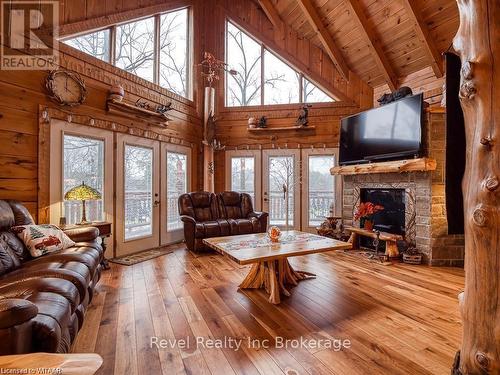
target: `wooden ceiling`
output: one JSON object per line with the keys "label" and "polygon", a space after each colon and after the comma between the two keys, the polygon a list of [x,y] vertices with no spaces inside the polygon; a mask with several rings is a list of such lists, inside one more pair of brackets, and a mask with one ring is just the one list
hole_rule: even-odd
{"label": "wooden ceiling", "polygon": [[456,0],[256,0],[274,25],[283,22],[296,30],[301,37],[306,38],[323,49],[329,55],[343,76],[350,69],[374,88],[388,83],[391,88],[397,87],[400,79],[430,66],[437,77],[441,77],[443,73],[441,54],[448,49],[459,27],[459,18]]}

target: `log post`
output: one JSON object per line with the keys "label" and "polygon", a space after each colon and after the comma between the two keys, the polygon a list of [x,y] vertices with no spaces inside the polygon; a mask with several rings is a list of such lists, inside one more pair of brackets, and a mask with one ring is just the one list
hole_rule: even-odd
{"label": "log post", "polygon": [[465,289],[461,299],[461,311],[463,323],[462,347],[455,363],[452,374],[500,374],[500,368],[500,179],[500,139],[499,135],[500,115],[500,0],[457,0],[460,13],[460,26],[453,44],[462,61],[460,97],[465,119],[467,148],[466,153],[467,161],[463,184],[465,220]]}

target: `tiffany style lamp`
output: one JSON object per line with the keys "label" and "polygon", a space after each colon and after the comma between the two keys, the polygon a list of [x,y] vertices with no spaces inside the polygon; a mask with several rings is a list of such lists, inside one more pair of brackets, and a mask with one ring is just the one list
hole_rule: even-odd
{"label": "tiffany style lamp", "polygon": [[103,198],[100,192],[82,182],[82,184],[74,187],[65,193],[64,198],[66,200],[82,200],[82,217],[81,222],[77,225],[82,225],[89,224],[86,218],[86,200],[99,200]]}

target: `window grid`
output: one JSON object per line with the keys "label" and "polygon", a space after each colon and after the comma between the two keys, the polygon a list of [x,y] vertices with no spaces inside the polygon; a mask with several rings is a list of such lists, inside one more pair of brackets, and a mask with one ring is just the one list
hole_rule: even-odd
{"label": "window grid", "polygon": [[[322,100],[319,102],[335,102],[335,99],[316,85],[301,72],[294,68],[292,66],[277,55],[265,47],[263,43],[257,40],[247,33],[240,27],[228,20],[226,23],[226,36],[225,47],[226,61],[228,61],[229,49],[228,47],[229,43],[228,29],[232,27],[236,29],[251,40],[260,45],[261,54],[260,55],[260,106],[266,105],[265,92],[266,79],[265,76],[265,54],[268,53],[272,55],[296,72],[298,76],[298,101],[287,103],[278,103],[281,104],[292,104],[313,103],[307,100],[304,87],[308,84],[313,86],[313,90],[317,91],[324,96],[325,96],[330,100]],[[254,104],[235,105],[230,103],[229,90],[229,84],[230,80],[235,78],[233,76],[226,72],[225,93],[225,103],[227,107],[239,107],[250,106]]]}
{"label": "window grid", "polygon": [[[161,84],[160,75],[161,63],[160,65],[161,51],[161,20],[162,16],[172,13],[183,11],[187,11],[186,33],[185,76],[186,88],[184,93],[177,92],[174,90],[171,91],[192,100],[191,63],[191,55],[190,51],[192,46],[190,31],[191,16],[189,7],[166,12],[159,13],[148,17],[131,20],[118,24],[113,25],[93,32],[76,37],[65,38],[63,41],[67,44],[75,48],[80,49],[74,45],[73,40],[81,37],[88,36],[98,33],[109,32],[108,48],[109,52],[106,59],[94,56],[117,67],[116,47],[117,27],[134,23],[153,18],[154,24],[154,38],[153,43],[154,47],[153,70],[153,83],[157,84],[165,88],[170,89],[170,88]],[[147,80],[147,78],[141,77]]]}

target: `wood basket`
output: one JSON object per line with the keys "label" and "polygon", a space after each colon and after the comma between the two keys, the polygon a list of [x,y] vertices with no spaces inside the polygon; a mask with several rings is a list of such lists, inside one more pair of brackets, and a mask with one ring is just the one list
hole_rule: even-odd
{"label": "wood basket", "polygon": [[412,264],[417,265],[421,264],[422,260],[422,254],[409,254],[403,253],[403,262],[407,264]]}

